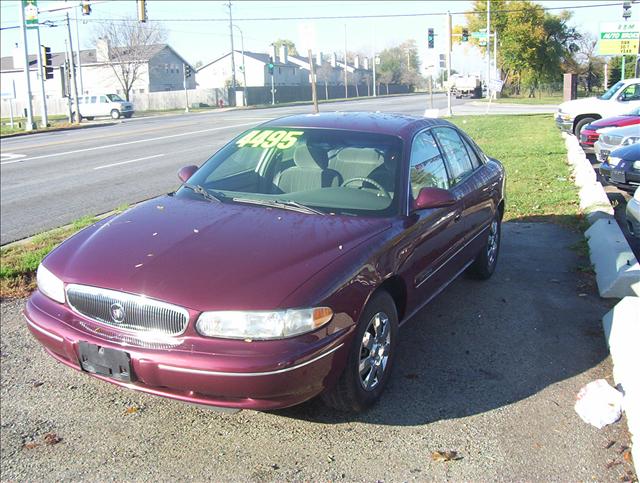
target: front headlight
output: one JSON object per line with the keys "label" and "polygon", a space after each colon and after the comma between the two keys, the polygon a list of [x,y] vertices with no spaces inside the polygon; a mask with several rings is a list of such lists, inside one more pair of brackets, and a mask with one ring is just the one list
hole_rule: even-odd
{"label": "front headlight", "polygon": [[565,121],[569,121],[573,119],[572,118],[570,114],[566,113],[560,113],[560,115],[561,119]]}
{"label": "front headlight", "polygon": [[634,161],[632,167],[635,170],[639,170],[640,172],[640,161]]}
{"label": "front headlight", "polygon": [[235,311],[203,312],[197,320],[196,329],[202,336],[238,339],[280,339],[298,335],[315,330],[329,322],[333,315],[332,309],[325,307],[305,309],[293,309],[278,311]]}
{"label": "front headlight", "polygon": [[38,288],[43,294],[57,302],[61,303],[65,303],[65,298],[64,283],[42,264],[39,264],[37,271],[37,284]]}
{"label": "front headlight", "polygon": [[608,164],[612,167],[616,167],[621,160],[622,159],[618,157],[614,157],[610,155],[609,155],[607,160]]}
{"label": "front headlight", "polygon": [[622,145],[625,146],[632,145],[636,143],[640,142],[640,136],[630,136],[632,137],[628,137],[623,141]]}

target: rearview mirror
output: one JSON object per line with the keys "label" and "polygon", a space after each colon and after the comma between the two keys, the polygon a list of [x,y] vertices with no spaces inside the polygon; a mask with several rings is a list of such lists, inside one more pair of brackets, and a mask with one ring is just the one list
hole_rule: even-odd
{"label": "rearview mirror", "polygon": [[184,183],[197,171],[198,167],[194,165],[189,165],[191,166],[186,166],[182,168],[178,171],[178,176],[182,183]]}
{"label": "rearview mirror", "polygon": [[426,187],[421,189],[417,197],[413,203],[413,210],[419,210],[431,208],[437,208],[449,206],[455,204],[456,200],[450,191],[435,187]]}

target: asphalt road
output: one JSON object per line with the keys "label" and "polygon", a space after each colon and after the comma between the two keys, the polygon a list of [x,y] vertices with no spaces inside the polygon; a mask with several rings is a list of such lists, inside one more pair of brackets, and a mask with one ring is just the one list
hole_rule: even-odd
{"label": "asphalt road", "polygon": [[[179,168],[193,164],[200,165],[234,136],[251,127],[271,119],[291,114],[311,112],[311,106],[303,106],[199,113],[131,119],[88,129],[37,134],[1,140],[0,182],[1,222],[0,245],[69,223],[83,216],[104,213],[120,205],[140,201],[175,189],[178,183],[176,173]],[[321,111],[380,111],[422,115],[429,102],[427,94],[320,104]],[[445,95],[434,95],[435,108],[447,107]],[[455,106],[469,101],[454,100]]]}
{"label": "asphalt road", "polygon": [[[460,278],[402,328],[395,375],[378,405],[363,415],[353,416],[335,413],[314,400],[299,407],[268,413],[248,411],[227,415],[119,388],[74,371],[52,360],[29,334],[20,312],[25,301],[3,302],[1,329],[0,434],[2,480],[161,480],[398,481],[421,480],[488,481],[631,481],[633,468],[622,456],[630,443],[624,420],[599,430],[581,421],[572,407],[580,387],[598,378],[610,379],[611,364],[599,321],[611,304],[599,298],[591,277],[577,271],[578,255],[570,248],[582,236],[550,223],[506,223],[500,259],[494,278],[484,282]],[[446,462],[433,461],[432,451],[457,450],[458,460]]]}

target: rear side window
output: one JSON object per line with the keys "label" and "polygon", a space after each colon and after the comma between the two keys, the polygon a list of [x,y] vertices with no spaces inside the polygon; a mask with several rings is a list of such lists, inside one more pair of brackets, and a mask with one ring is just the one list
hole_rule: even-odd
{"label": "rear side window", "polygon": [[445,189],[449,189],[449,184],[446,170],[443,158],[433,136],[430,132],[426,131],[416,135],[413,141],[410,162],[410,182],[412,194],[415,199],[418,195],[420,190],[426,187],[435,187]]}
{"label": "rear side window", "polygon": [[106,103],[108,102],[106,96],[100,96],[100,103]]}
{"label": "rear side window", "polygon": [[625,88],[620,97],[620,100],[625,101],[631,101],[640,100],[640,84],[632,84]]}
{"label": "rear side window", "polygon": [[451,170],[450,175],[451,186],[453,186],[474,170],[466,147],[463,141],[457,131],[451,128],[434,128],[433,131],[443,150]]}
{"label": "rear side window", "polygon": [[97,98],[96,96],[92,96],[91,99],[91,103],[95,103],[97,102]]}
{"label": "rear side window", "polygon": [[474,170],[481,166],[482,162],[476,150],[470,141],[466,137],[462,136],[462,139],[464,143],[468,153]]}

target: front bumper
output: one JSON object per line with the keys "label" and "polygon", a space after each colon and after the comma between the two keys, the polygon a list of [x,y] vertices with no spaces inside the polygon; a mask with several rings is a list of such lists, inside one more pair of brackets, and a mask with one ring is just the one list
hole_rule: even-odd
{"label": "front bumper", "polygon": [[196,404],[241,409],[268,410],[296,405],[317,395],[336,380],[345,364],[354,327],[343,329],[319,339],[312,337],[286,341],[255,341],[251,342],[209,339],[204,341],[205,350],[201,336],[196,347],[187,336],[177,345],[138,342],[110,328],[82,318],[67,307],[52,301],[37,290],[28,301],[24,311],[30,331],[50,355],[66,365],[82,371],[79,360],[79,343],[84,342],[129,353],[134,378],[132,382],[125,382],[95,374],[88,374],[99,379],[127,388]]}
{"label": "front bumper", "polygon": [[606,144],[599,140],[594,145],[594,149],[597,161],[603,163],[607,161],[608,157],[612,150],[614,150],[620,146],[617,146]]}
{"label": "front bumper", "polygon": [[623,170],[618,170],[607,162],[603,162],[599,167],[600,173],[603,179],[607,182],[625,191],[634,192],[640,185],[640,171],[635,170],[628,167]]}
{"label": "front bumper", "polygon": [[556,126],[562,131],[571,134],[573,134],[573,119],[566,120],[562,118],[559,114],[556,114],[555,118]]}

